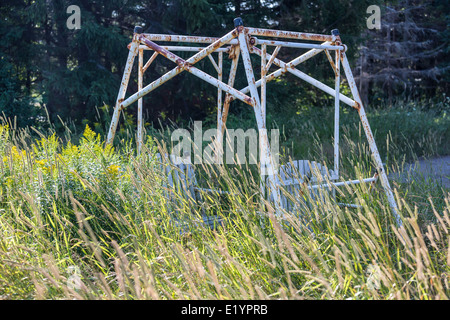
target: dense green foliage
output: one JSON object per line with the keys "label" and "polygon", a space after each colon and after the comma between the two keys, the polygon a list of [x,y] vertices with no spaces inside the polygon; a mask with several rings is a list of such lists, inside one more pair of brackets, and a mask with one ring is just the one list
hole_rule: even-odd
{"label": "dense green foliage", "polygon": [[389,104],[400,95],[403,99],[419,99],[425,97],[448,95],[450,75],[449,36],[450,8],[446,0],[423,1],[419,0],[397,0],[383,6],[381,29],[367,30],[363,32],[364,40],[360,49],[355,71],[359,84],[360,93],[365,101],[387,100]]}
{"label": "dense green foliage", "polygon": [[[155,0],[149,1],[129,0],[72,1],[54,0],[20,1],[4,0],[0,8],[0,35],[2,42],[0,53],[0,111],[8,117],[16,117],[19,125],[46,126],[47,111],[51,120],[58,128],[62,128],[59,119],[71,122],[82,131],[86,121],[91,124],[108,122],[112,110],[103,106],[113,106],[126,60],[128,43],[135,25],[143,25],[145,32],[159,33],[221,36],[233,28],[233,17],[242,16],[246,25],[279,29],[330,34],[330,29],[339,28],[344,42],[349,46],[349,55],[354,63],[358,53],[357,46],[363,40],[361,32],[366,29],[367,7],[381,1],[340,1],[322,0],[318,1],[200,0],[191,1],[175,0]],[[192,75],[182,74],[157,90],[144,100],[146,122],[158,125],[157,119],[178,121],[203,118],[214,113],[216,90],[210,85],[195,80]],[[282,79],[270,87],[268,110],[275,113],[281,110],[299,111],[306,105],[323,105],[326,100],[322,95],[292,76],[288,81]],[[331,75],[327,59],[316,59],[302,66],[302,70],[324,80]],[[174,67],[171,62],[159,57],[146,74],[144,81],[151,81]],[[81,10],[81,30],[69,30],[66,25],[69,15],[66,10],[69,5],[78,5]],[[444,25],[448,15],[438,14],[441,2],[426,3],[425,9],[433,13],[433,23],[439,26]],[[436,34],[439,50],[444,51],[448,48],[448,36],[446,32]],[[235,116],[247,110],[245,106],[234,102],[231,111]],[[200,68],[213,73],[212,65],[207,61],[197,64]],[[244,85],[244,75],[240,69],[236,86]],[[135,77],[130,83],[129,92],[135,92],[137,87]],[[130,116],[135,115],[135,105],[126,110]],[[435,59],[427,63],[429,67],[443,62]],[[279,54],[287,59],[291,54],[287,51]],[[434,92],[427,86],[428,95],[432,96]],[[225,75],[229,64],[225,60]]]}

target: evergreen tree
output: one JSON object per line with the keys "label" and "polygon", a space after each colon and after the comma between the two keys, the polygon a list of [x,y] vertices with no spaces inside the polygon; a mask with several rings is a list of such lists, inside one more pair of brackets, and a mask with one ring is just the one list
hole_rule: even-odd
{"label": "evergreen tree", "polygon": [[361,48],[356,72],[362,96],[367,102],[371,96],[374,101],[387,95],[391,105],[395,96],[406,98],[434,97],[448,92],[449,88],[448,82],[450,73],[449,44],[449,6],[445,1],[401,0],[390,4],[386,4],[383,8],[380,30],[367,30],[364,34],[365,40]]}
{"label": "evergreen tree", "polygon": [[[53,123],[58,124],[58,117],[64,120],[71,119],[77,124],[96,119],[97,109],[105,105],[114,106],[128,52],[126,48],[131,39],[134,26],[139,24],[149,33],[204,35],[220,37],[233,28],[233,19],[240,15],[247,26],[329,34],[331,29],[338,28],[345,43],[349,46],[348,55],[352,62],[366,26],[366,8],[372,4],[379,4],[379,0],[349,1],[323,0],[313,1],[279,0],[115,0],[3,0],[0,9],[0,36],[2,41],[0,65],[0,111],[10,118],[16,116],[19,125],[36,124],[45,115],[44,106],[48,111]],[[440,90],[447,91],[449,86],[440,84],[448,78],[448,16],[448,8],[444,0],[435,1],[431,4],[418,0],[403,0],[388,7],[397,13],[387,13],[381,33],[371,31],[371,38],[363,34],[367,40],[363,49],[363,71],[372,76],[364,78],[373,86],[395,88],[398,83],[414,89],[422,89],[421,94],[432,96]],[[166,115],[173,120],[203,119],[215,113],[216,89],[191,75],[182,73],[144,98],[145,115],[149,121]],[[294,77],[288,76],[270,84],[268,101],[271,109],[295,112],[304,104],[326,105],[325,95]],[[333,76],[327,60],[323,56],[314,58],[298,67],[303,71],[326,82]],[[145,74],[144,81],[148,83],[175,67],[173,63],[159,56]],[[70,15],[66,12],[68,5],[77,5],[81,10],[81,30],[68,29],[66,23]],[[214,75],[216,71],[206,58],[195,66]],[[242,69],[238,71],[236,87],[245,86],[245,76]],[[128,94],[137,90],[135,69],[129,85]],[[295,52],[283,49],[278,56],[287,61]],[[244,112],[244,106],[236,103],[231,112]],[[225,55],[224,74],[225,79],[230,63]],[[255,72],[258,76],[259,58],[255,57]],[[132,105],[126,111],[133,115],[136,106]],[[184,58],[188,58],[190,53],[178,53]],[[107,119],[103,119],[103,127],[107,127]],[[146,51],[145,60],[152,52]],[[402,7],[408,8],[404,13]]]}

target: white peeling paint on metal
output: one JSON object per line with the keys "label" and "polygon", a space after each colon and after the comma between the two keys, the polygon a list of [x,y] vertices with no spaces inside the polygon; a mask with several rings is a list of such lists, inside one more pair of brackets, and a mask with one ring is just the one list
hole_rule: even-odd
{"label": "white peeling paint on metal", "polygon": [[270,151],[266,127],[261,112],[261,105],[254,75],[247,43],[247,38],[244,32],[240,32],[238,38],[247,80],[252,98],[255,102],[254,110],[259,132],[260,144],[260,160],[261,180],[266,173],[262,171],[267,169],[262,167],[265,165],[271,165],[271,171],[268,177],[269,179],[269,186],[273,196],[277,216],[282,216],[280,198],[280,192],[277,181],[276,176],[273,172],[274,164]]}
{"label": "white peeling paint on metal", "polygon": [[[236,46],[235,51],[234,49],[235,54],[233,58],[230,71],[228,80],[228,84],[230,87],[234,87],[234,85],[240,54],[240,50],[239,46]],[[225,97],[224,104],[222,110],[222,115],[221,126],[222,136],[223,136],[225,128],[227,118],[230,104],[232,100],[232,96],[230,94],[226,94]]]}
{"label": "white peeling paint on metal", "polygon": [[112,144],[116,131],[121,109],[120,106],[122,100],[124,99],[129,81],[134,60],[137,54],[139,44],[135,35],[129,51],[129,52],[122,79],[121,84],[115,106],[110,127],[108,134],[107,140],[107,144]]}
{"label": "white peeling paint on metal", "polygon": [[335,114],[334,121],[335,121],[334,126],[334,175],[339,177],[339,117],[340,113],[339,106],[339,100],[340,78],[340,51],[336,51],[335,74],[335,109],[334,116]]}
{"label": "white peeling paint on metal", "polygon": [[[138,110],[137,131],[137,150],[139,156],[141,153],[143,142],[143,109],[142,111],[143,105],[143,98],[139,98],[141,99],[138,99]],[[141,90],[143,85],[143,50],[139,50],[138,74],[138,90]]]}
{"label": "white peeling paint on metal", "polygon": [[[172,78],[185,70],[184,68],[176,67],[170,71],[148,85],[141,90],[137,92],[121,103],[122,108],[125,108],[134,102],[141,97],[149,93],[158,87]],[[236,31],[234,30],[227,34],[193,56],[185,61],[185,66],[188,66],[194,64],[207,56],[213,52],[218,48],[228,43],[236,37]],[[212,84],[222,85],[216,83],[218,82],[211,81],[210,76],[203,72],[199,70],[195,71],[196,68],[192,67],[186,70],[202,78],[206,81]],[[236,91],[234,94],[237,98],[247,103],[250,102],[246,101],[247,96],[240,93],[238,94],[236,89],[230,88]],[[175,57],[184,61],[184,60],[175,55],[169,52],[166,58],[175,60]],[[223,90],[228,92],[231,90]]]}
{"label": "white peeling paint on metal", "polygon": [[342,65],[348,82],[352,93],[354,98],[359,105],[359,109],[358,111],[369,145],[372,155],[373,159],[375,162],[381,183],[384,189],[389,203],[395,217],[398,226],[402,226],[402,221],[400,215],[399,217],[398,208],[391,188],[378,150],[364,109],[352,72],[345,53],[344,52],[341,56]]}
{"label": "white peeling paint on metal", "polygon": [[[223,163],[223,147],[222,124],[222,91],[220,87],[218,87],[217,96],[217,122],[216,145],[216,158],[217,156],[216,163]],[[223,52],[218,52],[218,80],[222,82],[223,74]]]}
{"label": "white peeling paint on metal", "polygon": [[159,53],[158,52],[154,52],[145,65],[144,64],[143,71],[144,73],[153,62],[155,60]]}
{"label": "white peeling paint on metal", "polygon": [[[282,68],[278,70],[274,73],[280,72],[279,73],[283,72],[281,70],[289,72],[292,74],[316,87],[321,90],[331,95],[331,96],[335,96],[336,94],[334,89],[328,86],[308,75],[295,68],[291,65],[284,62],[277,58],[274,59],[274,64]],[[355,107],[355,101],[339,93],[339,99],[343,102],[350,106]],[[261,54],[260,51],[255,48],[255,52],[258,54]],[[240,90],[244,92],[244,90]]]}

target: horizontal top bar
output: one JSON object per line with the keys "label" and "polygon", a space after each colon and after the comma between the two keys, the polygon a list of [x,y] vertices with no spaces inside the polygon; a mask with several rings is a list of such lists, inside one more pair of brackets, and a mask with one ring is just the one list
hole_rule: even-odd
{"label": "horizontal top bar", "polygon": [[[144,33],[142,35],[149,40],[154,41],[180,42],[199,43],[209,43],[207,44],[213,43],[222,38],[212,37],[195,36],[179,35],[154,34],[150,34]],[[228,43],[234,45],[238,44],[238,40],[237,39],[233,39]]]}
{"label": "horizontal top bar", "polygon": [[259,39],[257,37],[256,44],[265,44],[271,46],[275,46],[288,47],[295,48],[316,49],[341,50],[345,50],[343,46],[332,45],[328,44],[320,44],[306,43],[290,42],[273,40],[269,40]]}
{"label": "horizontal top bar", "polygon": [[[206,48],[204,47],[200,47],[180,46],[160,46],[163,48],[169,51],[190,51],[197,52],[202,50]],[[219,48],[214,51],[215,52],[228,52],[229,50],[229,48]],[[144,45],[140,45],[139,48],[139,49],[148,50],[154,50]]]}
{"label": "horizontal top bar", "polygon": [[[311,33],[307,33],[288,31],[267,29],[247,27],[245,28],[250,35],[260,36],[275,37],[293,39],[301,40],[322,41],[335,41],[336,37],[331,35],[315,34]],[[152,41],[182,42],[199,43],[212,43],[216,41],[221,38],[213,37],[197,36],[179,35],[157,34],[143,33],[142,35],[148,39]],[[238,39],[234,39],[228,43],[233,45],[238,44]]]}
{"label": "horizontal top bar", "polygon": [[[256,44],[265,44],[271,46],[276,46],[296,48],[312,49],[333,50],[344,50],[343,46],[326,45],[322,44],[298,43],[278,41],[265,40],[257,39]],[[167,46],[163,45],[161,47],[167,50],[172,51],[191,51],[195,52],[200,51],[205,48],[203,47],[181,46]],[[230,48],[229,47],[225,48],[219,48],[214,51],[216,52],[229,52]],[[140,45],[138,49],[149,50],[153,50],[145,45]]]}
{"label": "horizontal top bar", "polygon": [[255,28],[248,27],[244,29],[246,29],[250,35],[260,36],[275,37],[293,39],[301,40],[322,41],[335,41],[336,37],[331,35],[327,35],[307,33],[295,32],[290,31],[274,30],[269,29]]}

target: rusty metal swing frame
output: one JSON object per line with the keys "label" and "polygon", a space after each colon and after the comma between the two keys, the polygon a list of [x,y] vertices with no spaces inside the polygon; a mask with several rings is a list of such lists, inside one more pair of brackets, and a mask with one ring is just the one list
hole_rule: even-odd
{"label": "rusty metal swing frame", "polygon": [[[140,154],[143,142],[142,97],[184,71],[188,72],[218,88],[217,111],[217,140],[218,150],[221,150],[223,135],[231,101],[237,99],[253,107],[260,135],[261,161],[273,167],[273,158],[270,152],[269,143],[266,131],[266,83],[288,72],[335,97],[334,150],[334,167],[332,171],[332,179],[339,179],[339,105],[341,101],[357,110],[368,141],[373,159],[376,165],[376,176],[361,181],[373,183],[379,179],[383,187],[397,223],[401,226],[401,221],[396,203],[375,142],[346,54],[347,46],[342,43],[337,29],[331,31],[331,35],[316,34],[245,27],[241,18],[234,19],[235,29],[220,38],[179,35],[171,35],[142,33],[142,27],[135,27],[132,41],[128,46],[129,52],[114,110],[107,141],[110,145],[113,141],[121,110],[138,101],[137,138],[137,149]],[[330,87],[297,69],[296,66],[317,55],[324,52],[335,74],[335,88]],[[143,88],[143,74],[159,54],[175,63],[176,67]],[[282,47],[309,49],[307,52],[286,63],[276,57]],[[138,55],[138,91],[125,99],[127,89],[134,61]],[[240,90],[233,88],[240,55],[244,65],[248,86]],[[279,182],[275,174],[271,174],[268,178],[277,213],[280,208],[280,192],[277,186]],[[216,78],[193,66],[198,62],[207,56],[218,73]],[[341,63],[352,94],[353,100],[339,92]],[[250,54],[255,54],[261,57],[261,78],[256,82],[251,61]],[[225,52],[232,61],[228,82],[223,82],[223,56]],[[186,61],[172,52],[173,51],[184,51],[197,52]],[[361,183],[360,179],[351,181],[332,183],[335,187],[345,184]],[[144,50],[153,50],[152,54],[148,61],[144,64]],[[153,41],[174,42],[178,45],[159,45]],[[179,45],[179,43],[202,44],[203,47]],[[309,188],[330,187],[329,184],[311,186]],[[269,74],[272,64],[280,68]],[[218,62],[212,57],[212,53],[218,53]],[[268,53],[267,47],[275,47],[272,53]],[[300,42],[299,41],[314,41],[320,43]],[[330,51],[335,51],[334,60]],[[226,95],[222,101],[224,91]],[[260,86],[260,95],[257,91]]]}

